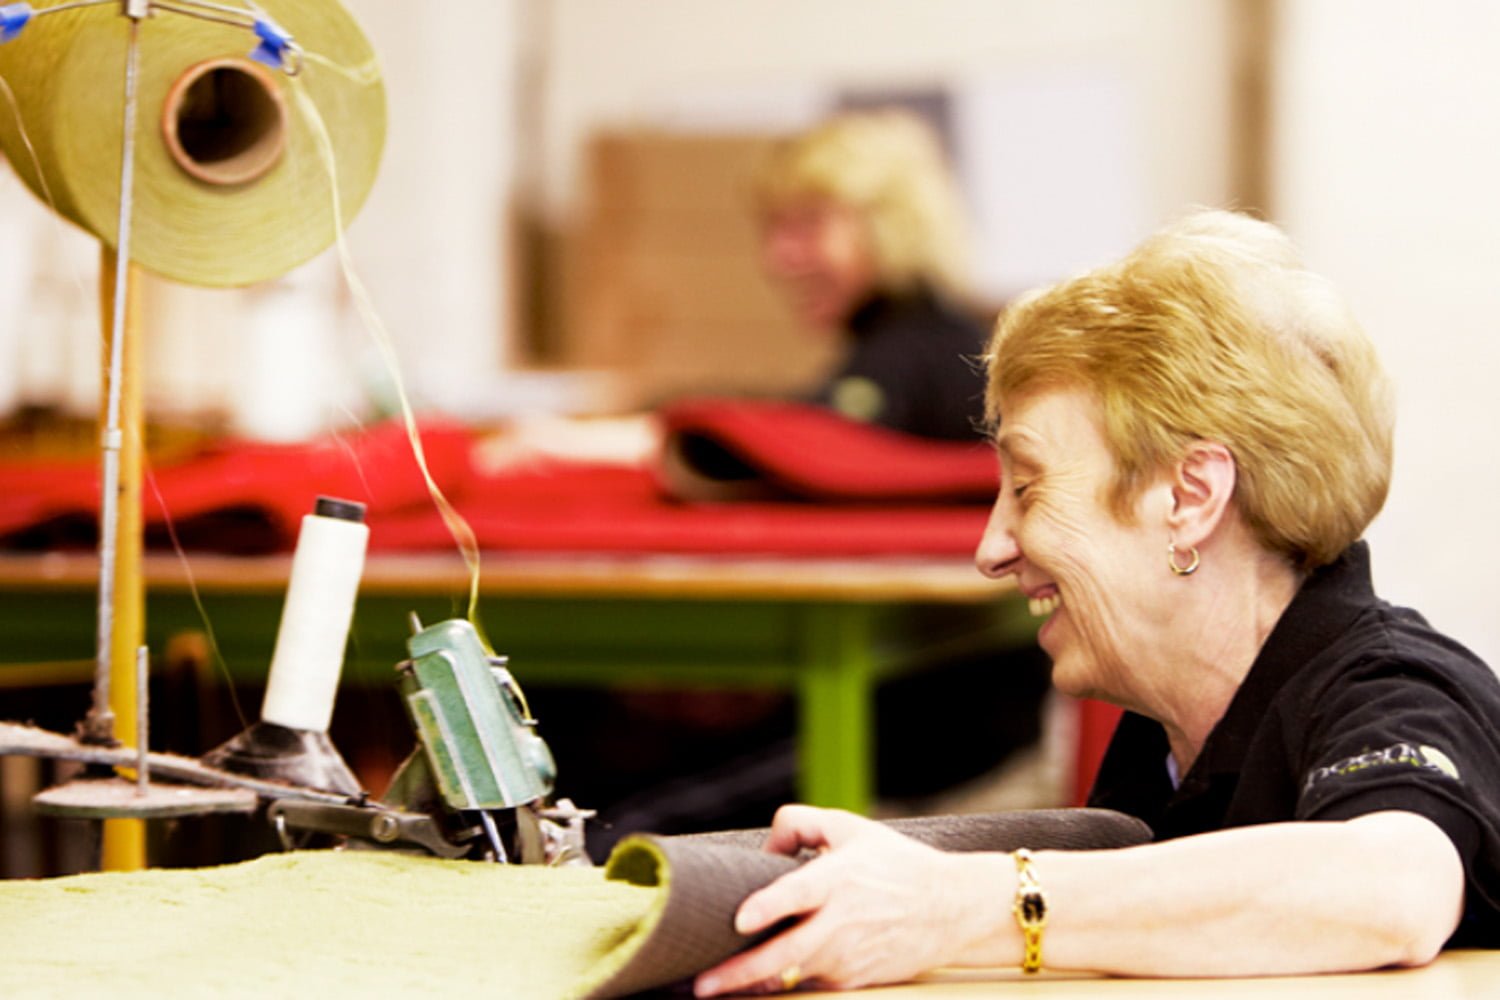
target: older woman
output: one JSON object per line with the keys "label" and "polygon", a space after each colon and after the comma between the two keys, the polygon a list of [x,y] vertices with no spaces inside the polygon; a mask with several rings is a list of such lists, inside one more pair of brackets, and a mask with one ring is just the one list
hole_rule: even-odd
{"label": "older woman", "polygon": [[1039,635],[1061,691],[1107,699],[1126,707],[1091,800],[1144,818],[1156,842],[1121,851],[943,855],[850,814],[786,806],[770,834],[769,850],[827,849],[824,855],[744,901],[736,922],[747,933],[800,917],[792,929],[702,975],[699,995],[807,980],[840,987],[903,979],[938,965],[1016,965],[1139,975],[1265,975],[1425,964],[1448,942],[1500,947],[1500,685],[1485,664],[1412,613],[1374,596],[1363,533],[1388,491],[1392,418],[1387,385],[1369,344],[1325,282],[1303,269],[1286,239],[1271,226],[1229,213],[1202,212],[1155,236],[1121,262],[1027,297],[1005,313],[992,341],[988,403],[1005,480],[976,559],[987,576],[1013,576],[1043,622]]}

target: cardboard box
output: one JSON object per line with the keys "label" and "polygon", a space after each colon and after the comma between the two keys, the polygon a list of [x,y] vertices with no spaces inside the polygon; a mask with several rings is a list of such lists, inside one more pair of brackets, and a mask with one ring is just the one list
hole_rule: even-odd
{"label": "cardboard box", "polygon": [[648,131],[599,135],[590,146],[584,219],[575,239],[563,314],[560,357],[564,364],[617,370],[635,383],[639,397],[649,400],[694,393],[797,394],[815,383],[837,354],[837,345],[824,334],[802,329],[760,270],[759,230],[752,197],[754,172],[770,141],[768,137],[702,136]]}

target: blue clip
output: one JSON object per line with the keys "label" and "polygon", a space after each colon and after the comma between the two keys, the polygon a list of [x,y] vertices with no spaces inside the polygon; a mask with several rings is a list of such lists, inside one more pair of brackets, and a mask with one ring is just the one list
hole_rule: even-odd
{"label": "blue clip", "polygon": [[260,43],[250,54],[253,59],[274,68],[290,72],[295,63],[293,55],[296,50],[291,34],[272,21],[266,18],[257,18],[254,23],[254,32],[261,39]]}
{"label": "blue clip", "polygon": [[0,6],[0,43],[9,42],[19,34],[33,16],[33,10],[28,3],[21,2]]}

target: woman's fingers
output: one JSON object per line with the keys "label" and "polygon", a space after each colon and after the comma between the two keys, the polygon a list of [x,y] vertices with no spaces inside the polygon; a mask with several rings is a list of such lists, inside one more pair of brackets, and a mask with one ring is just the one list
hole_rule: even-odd
{"label": "woman's fingers", "polygon": [[754,935],[789,917],[804,915],[815,911],[825,904],[833,887],[823,864],[809,864],[787,874],[746,898],[741,904],[736,914],[735,929],[742,935]]}
{"label": "woman's fingers", "polygon": [[791,855],[808,848],[827,852],[744,899],[736,915],[735,929],[745,935],[761,934],[785,921],[796,921],[786,931],[700,975],[694,990],[701,997],[736,991],[784,990],[814,978],[826,986],[840,987],[905,978],[934,964],[948,949],[942,920],[924,919],[933,915],[927,897],[948,878],[944,856],[867,819],[849,813],[803,806],[786,806],[777,812],[766,849]]}
{"label": "woman's fingers", "polygon": [[793,856],[803,849],[820,850],[837,846],[870,829],[885,829],[872,821],[848,812],[803,805],[787,805],[779,808],[774,818],[764,849],[769,852]]}
{"label": "woman's fingers", "polygon": [[735,956],[698,976],[694,983],[694,994],[699,997],[715,996],[722,993],[780,991],[789,990],[816,977],[816,969],[809,966],[809,961],[820,952],[819,931],[805,922],[772,938],[758,946]]}

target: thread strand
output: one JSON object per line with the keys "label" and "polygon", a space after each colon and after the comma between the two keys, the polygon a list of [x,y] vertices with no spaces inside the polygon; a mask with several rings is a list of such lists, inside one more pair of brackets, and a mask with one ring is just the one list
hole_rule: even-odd
{"label": "thread strand", "polygon": [[342,270],[358,312],[371,335],[392,379],[405,429],[417,464],[429,493],[465,562],[470,574],[468,616],[488,651],[494,654],[478,614],[480,571],[480,554],[476,536],[467,521],[453,506],[432,476],[392,339],[355,268],[347,243],[338,182],[337,159],[331,137],[319,111],[298,80],[292,80],[291,87],[295,104],[313,131],[323,163],[328,173],[332,193],[335,242]]}

